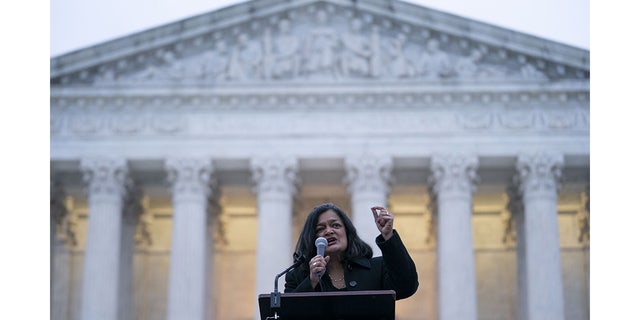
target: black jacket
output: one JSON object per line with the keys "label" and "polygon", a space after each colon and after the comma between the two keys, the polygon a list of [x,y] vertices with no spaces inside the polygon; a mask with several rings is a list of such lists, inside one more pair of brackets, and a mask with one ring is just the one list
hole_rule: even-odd
{"label": "black jacket", "polygon": [[345,290],[352,291],[375,290],[395,290],[397,300],[409,297],[417,291],[418,285],[418,278],[415,265],[402,242],[398,233],[394,230],[391,238],[385,241],[381,234],[376,239],[376,243],[381,250],[382,256],[369,259],[362,257],[343,262],[346,289],[337,289],[333,286],[327,272],[321,279],[322,286],[318,284],[315,289],[311,287],[308,267],[301,266],[291,271],[286,274],[285,293],[294,292],[306,292],[321,291],[321,286],[324,291],[336,291]]}

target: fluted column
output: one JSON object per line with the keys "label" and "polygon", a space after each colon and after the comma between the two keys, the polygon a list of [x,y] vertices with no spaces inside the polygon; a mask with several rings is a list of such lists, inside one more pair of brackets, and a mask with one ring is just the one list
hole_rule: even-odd
{"label": "fluted column", "polygon": [[477,157],[462,155],[433,156],[431,163],[431,177],[432,189],[437,202],[437,267],[439,300],[438,307],[440,320],[472,320],[477,319],[477,306],[475,272],[474,254],[472,228],[472,195],[475,189],[476,172],[478,164]]}
{"label": "fluted column", "polygon": [[373,218],[372,213],[370,208],[374,206],[387,206],[387,195],[388,197],[392,165],[392,161],[390,157],[380,157],[372,155],[365,155],[357,157],[348,157],[346,160],[346,169],[347,173],[346,180],[351,198],[351,203],[352,219],[360,237],[372,247],[375,256],[381,256],[380,250],[375,243],[375,239],[380,233],[375,224]]}
{"label": "fluted column", "polygon": [[520,319],[527,320],[556,320],[564,319],[564,306],[557,209],[557,199],[558,181],[563,160],[561,155],[539,153],[530,155],[523,155],[518,158],[516,178],[522,198],[523,212],[516,216],[518,249],[519,285],[519,311]]}
{"label": "fluted column", "polygon": [[173,221],[168,301],[168,319],[173,320],[191,319],[198,320],[207,319],[207,305],[210,292],[207,279],[209,252],[208,248],[207,211],[208,198],[211,192],[211,179],[214,168],[211,159],[167,159],[165,165],[168,175],[168,179],[172,187]]}
{"label": "fluted column", "polygon": [[272,158],[257,158],[251,160],[251,168],[257,196],[258,220],[257,254],[256,267],[256,294],[273,292],[273,282],[275,275],[283,270],[292,263],[293,242],[291,236],[293,201],[293,196],[297,190],[296,186],[298,165],[295,158],[283,158],[276,157]]}
{"label": "fluted column", "polygon": [[81,318],[85,320],[111,319],[118,320],[119,285],[120,257],[121,259],[120,245],[122,226],[122,217],[123,203],[129,181],[128,176],[128,168],[125,159],[94,158],[96,159],[82,159],[81,168],[84,174],[84,179],[88,184],[88,226],[85,255],[82,290]]}

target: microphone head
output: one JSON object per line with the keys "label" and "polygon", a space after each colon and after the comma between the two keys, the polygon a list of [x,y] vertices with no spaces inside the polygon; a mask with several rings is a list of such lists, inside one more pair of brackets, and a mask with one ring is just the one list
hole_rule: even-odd
{"label": "microphone head", "polygon": [[328,241],[323,237],[318,237],[315,242],[315,245],[317,249],[317,254],[321,256],[324,256],[324,251],[328,244]]}

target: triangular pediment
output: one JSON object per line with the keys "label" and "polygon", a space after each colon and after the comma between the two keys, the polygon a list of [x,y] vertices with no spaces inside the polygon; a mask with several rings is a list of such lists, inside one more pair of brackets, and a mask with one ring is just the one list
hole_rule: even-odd
{"label": "triangular pediment", "polygon": [[52,59],[51,86],[167,86],[273,84],[398,82],[441,84],[445,83],[522,82],[589,81],[589,52],[561,44],[406,3],[377,0],[354,1],[348,0],[317,1],[307,0],[263,0],[243,3],[129,36]]}

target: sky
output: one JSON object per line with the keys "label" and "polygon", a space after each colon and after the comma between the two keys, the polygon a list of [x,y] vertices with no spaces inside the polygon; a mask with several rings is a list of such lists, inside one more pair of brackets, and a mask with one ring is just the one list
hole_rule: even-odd
{"label": "sky", "polygon": [[[246,0],[50,0],[50,56],[53,57],[151,28],[162,25],[245,1]],[[540,37],[584,49],[590,49],[590,0],[408,0],[404,2],[423,5],[423,6]]]}

